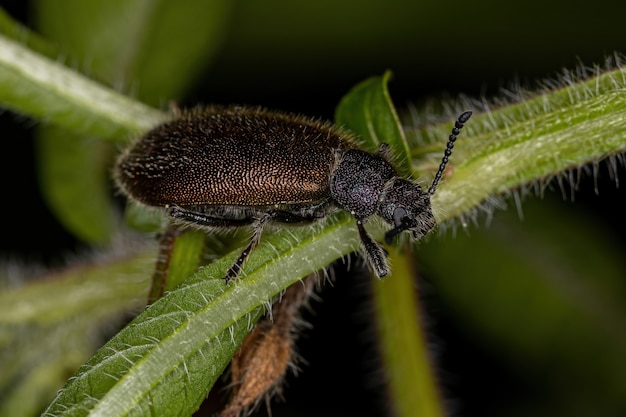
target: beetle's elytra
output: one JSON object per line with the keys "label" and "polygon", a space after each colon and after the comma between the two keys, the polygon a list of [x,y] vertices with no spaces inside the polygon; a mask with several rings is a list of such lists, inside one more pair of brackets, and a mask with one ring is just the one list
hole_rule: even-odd
{"label": "beetle's elytra", "polygon": [[211,229],[246,226],[252,226],[254,232],[250,242],[226,275],[227,280],[236,278],[249,254],[259,242],[264,225],[269,222],[294,223],[312,222],[338,210],[346,210],[354,216],[369,263],[379,277],[387,275],[389,270],[386,254],[380,244],[370,237],[363,226],[369,216],[378,215],[393,227],[385,236],[387,243],[402,231],[410,231],[416,239],[434,229],[435,221],[431,211],[430,200],[442,175],[459,131],[470,117],[472,112],[461,113],[452,131],[440,167],[427,193],[417,184],[399,177],[390,162],[385,158],[387,147],[383,144],[376,155],[359,149],[352,136],[328,123],[293,115],[269,111],[261,108],[212,106],[183,113],[178,117],[155,128],[142,137],[122,154],[116,167],[115,178],[120,188],[131,198],[145,205],[167,208],[171,216],[193,226]]}

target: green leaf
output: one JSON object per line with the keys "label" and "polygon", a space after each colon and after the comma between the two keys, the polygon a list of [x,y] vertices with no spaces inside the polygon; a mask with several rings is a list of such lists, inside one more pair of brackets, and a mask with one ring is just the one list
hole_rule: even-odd
{"label": "green leaf", "polygon": [[126,209],[124,214],[125,222],[130,228],[136,231],[144,233],[160,233],[164,228],[163,212],[159,210],[140,205],[134,202],[127,202]]}
{"label": "green leaf", "polygon": [[387,71],[382,77],[372,77],[355,86],[340,102],[335,113],[335,122],[340,126],[344,126],[356,133],[370,151],[375,152],[382,143],[388,144],[394,153],[394,164],[401,175],[406,175],[410,173],[409,149],[406,138],[388,91],[387,85],[391,77],[391,72]]}
{"label": "green leaf", "polygon": [[211,385],[224,369],[254,321],[273,297],[298,280],[322,268],[336,258],[352,251],[358,246],[358,236],[350,220],[329,223],[324,229],[303,228],[281,231],[264,240],[247,263],[244,276],[229,286],[221,279],[235,257],[240,255],[238,250],[204,268],[159,300],[138,317],[101,349],[68,383],[46,412],[58,416],[97,415],[101,416],[142,415],[150,410],[160,416],[188,415],[195,410],[206,396]]}
{"label": "green leaf", "polygon": [[152,303],[158,299],[167,291],[171,290],[187,278],[192,275],[201,264],[204,246],[204,242],[206,238],[206,232],[202,230],[180,230],[178,226],[174,225],[170,225],[159,239],[159,253],[153,275],[152,286],[148,302]]}
{"label": "green leaf", "polygon": [[373,281],[373,297],[380,350],[394,414],[398,416],[410,416],[414,415],[438,417],[446,415],[442,396],[438,386],[429,349],[429,345],[421,318],[422,316],[418,293],[416,288],[417,272],[415,263],[411,256],[410,245],[405,245],[405,252],[400,254],[396,251],[390,252],[390,259],[393,266],[393,276],[379,281]]}
{"label": "green leaf", "polygon": [[177,239],[176,244],[172,251],[171,258],[171,266],[168,272],[168,279],[165,287],[166,291],[171,290],[188,277],[192,275],[201,264],[201,259],[206,236],[206,232],[202,230],[190,230],[181,234]]}
{"label": "green leaf", "polygon": [[[74,344],[73,346],[57,345],[45,352],[38,352],[46,355],[38,356],[44,361],[32,370],[26,367],[30,364],[21,364],[26,366],[21,369],[26,375],[18,382],[6,388],[6,400],[0,403],[0,417],[27,416],[35,416],[53,399],[52,395],[65,380],[68,372],[79,366],[89,355],[79,355],[80,348]],[[72,349],[71,353],[66,352],[59,352],[59,347]],[[77,331],[70,336],[77,338],[81,336]],[[72,355],[71,359],[64,357]],[[46,341],[52,341],[49,337]],[[52,355],[49,350],[54,351]]]}
{"label": "green leaf", "polygon": [[61,222],[79,238],[87,242],[102,244],[106,243],[115,229],[116,217],[110,207],[109,172],[109,158],[111,150],[107,143],[70,133],[64,129],[50,126],[44,131],[38,129],[37,155],[39,159],[39,179],[44,197]]}
{"label": "green leaf", "polygon": [[145,250],[120,258],[114,257],[92,264],[85,264],[53,273],[17,288],[5,289],[0,293],[0,385],[2,396],[0,403],[0,416],[4,417],[37,415],[52,401],[54,394],[69,376],[93,354],[94,350],[102,343],[102,328],[113,329],[119,326],[122,313],[128,314],[145,305],[149,284],[149,272],[154,262],[155,250]]}
{"label": "green leaf", "polygon": [[35,325],[44,326],[70,319],[81,314],[105,315],[122,310],[136,308],[144,303],[148,292],[150,273],[154,260],[156,251],[151,249],[107,262],[79,265],[67,269],[56,279],[47,279],[15,289],[0,291],[0,326]]}

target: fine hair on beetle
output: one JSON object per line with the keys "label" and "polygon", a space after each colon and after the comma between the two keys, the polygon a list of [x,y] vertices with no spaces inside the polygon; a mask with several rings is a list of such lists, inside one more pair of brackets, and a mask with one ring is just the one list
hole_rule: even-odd
{"label": "fine hair on beetle", "polygon": [[223,277],[228,281],[237,278],[250,254],[259,243],[265,226],[272,223],[293,224],[312,223],[340,210],[345,210],[354,217],[367,261],[377,276],[382,277],[390,273],[386,252],[365,230],[364,225],[370,216],[378,216],[392,227],[384,236],[387,244],[405,230],[418,240],[436,226],[429,202],[443,174],[459,131],[472,115],[469,111],[461,113],[452,129],[440,165],[428,190],[424,191],[417,183],[399,176],[388,159],[389,147],[383,143],[375,154],[362,150],[352,135],[330,123],[291,114],[271,111],[262,108],[234,106],[226,107],[212,106],[183,112],[148,132],[122,153],[115,168],[115,178],[119,187],[129,198],[148,206],[165,208],[172,218],[192,226],[210,230],[251,227],[253,232],[248,244]]}

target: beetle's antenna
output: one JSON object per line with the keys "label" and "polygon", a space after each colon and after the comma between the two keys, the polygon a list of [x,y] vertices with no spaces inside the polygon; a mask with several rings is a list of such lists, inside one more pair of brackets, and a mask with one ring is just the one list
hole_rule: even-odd
{"label": "beetle's antenna", "polygon": [[444,171],[447,164],[456,140],[460,132],[460,130],[464,125],[470,118],[473,112],[470,111],[466,111],[460,115],[455,123],[455,125],[451,132],[441,163],[433,181],[428,191],[431,196],[435,193],[437,186],[442,176]]}

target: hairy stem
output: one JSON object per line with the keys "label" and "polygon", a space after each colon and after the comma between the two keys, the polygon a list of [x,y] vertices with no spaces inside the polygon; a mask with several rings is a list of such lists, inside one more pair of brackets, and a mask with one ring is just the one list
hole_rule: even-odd
{"label": "hairy stem", "polygon": [[88,134],[109,140],[126,141],[133,135],[145,131],[165,119],[161,112],[147,106],[97,83],[62,65],[33,52],[14,41],[0,35],[0,105],[39,120],[49,121],[73,131]]}

